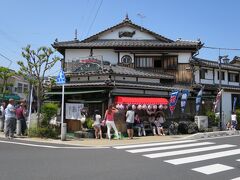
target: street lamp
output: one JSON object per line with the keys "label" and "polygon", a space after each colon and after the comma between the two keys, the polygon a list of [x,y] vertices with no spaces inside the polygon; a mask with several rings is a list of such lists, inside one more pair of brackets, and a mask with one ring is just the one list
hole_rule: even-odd
{"label": "street lamp", "polygon": [[[221,68],[222,68],[221,65],[223,60],[224,64],[227,64],[229,62],[228,55],[224,55],[226,56],[219,56],[219,63],[218,61],[219,69],[219,92],[221,91],[222,87],[222,75]],[[219,113],[221,114],[219,114],[220,120],[220,130],[222,130],[222,92],[220,95],[220,109]]]}

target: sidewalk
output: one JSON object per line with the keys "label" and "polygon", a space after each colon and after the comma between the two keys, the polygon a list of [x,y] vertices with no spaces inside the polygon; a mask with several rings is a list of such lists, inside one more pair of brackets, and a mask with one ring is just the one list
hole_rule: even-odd
{"label": "sidewalk", "polygon": [[[78,139],[67,139],[66,141],[62,141],[58,139],[57,140],[51,139],[33,138],[29,138],[25,136],[16,136],[16,138],[15,139],[23,141],[35,142],[48,143],[61,144],[65,145],[78,146],[97,147],[107,147],[119,145],[126,145],[131,144],[148,143],[155,142],[170,141],[179,140],[182,138],[186,138],[190,135],[175,135],[173,136],[150,136],[138,137],[134,137],[134,139],[129,140],[128,138],[118,139],[114,139],[110,140],[106,139],[82,138]],[[0,137],[4,139],[4,135],[1,131],[0,133]]]}
{"label": "sidewalk", "polygon": [[[119,145],[123,145],[136,144],[145,143],[158,142],[171,141],[191,139],[199,139],[215,137],[227,136],[236,135],[240,135],[240,131],[217,131],[215,132],[202,133],[198,133],[191,135],[174,135],[168,136],[170,135],[164,136],[152,136],[134,137],[134,139],[129,140],[128,138],[120,139],[114,139],[110,140],[106,139],[90,139],[86,138],[76,139],[68,139],[65,141],[50,139],[33,138],[29,138],[25,136],[16,137],[17,140],[33,142],[49,143],[66,145],[75,146],[96,147],[109,147]],[[0,137],[4,139],[4,134],[0,131]]]}

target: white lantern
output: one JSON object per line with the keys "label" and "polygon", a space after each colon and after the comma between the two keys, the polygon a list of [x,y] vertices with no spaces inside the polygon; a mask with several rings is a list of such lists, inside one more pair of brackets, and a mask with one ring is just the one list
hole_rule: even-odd
{"label": "white lantern", "polygon": [[148,105],[148,110],[151,110],[152,109],[152,105]]}
{"label": "white lantern", "polygon": [[132,105],[132,109],[135,110],[136,108],[136,106],[134,105]]}
{"label": "white lantern", "polygon": [[162,110],[163,109],[163,105],[159,105],[159,109]]}
{"label": "white lantern", "polygon": [[138,110],[141,110],[142,108],[141,104],[140,106],[139,104],[137,107]]}
{"label": "white lantern", "polygon": [[157,105],[153,105],[153,109],[156,110],[157,109]]}
{"label": "white lantern", "polygon": [[124,109],[124,105],[122,103],[119,108],[122,110]]}
{"label": "white lantern", "polygon": [[142,109],[146,110],[147,109],[147,105],[145,104],[143,104],[142,107]]}
{"label": "white lantern", "polygon": [[118,103],[116,106],[117,109],[120,109],[120,105]]}

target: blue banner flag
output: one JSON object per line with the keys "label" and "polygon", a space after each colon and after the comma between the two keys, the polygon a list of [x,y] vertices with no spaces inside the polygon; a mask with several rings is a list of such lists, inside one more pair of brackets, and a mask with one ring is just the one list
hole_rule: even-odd
{"label": "blue banner flag", "polygon": [[236,107],[237,97],[234,97],[233,104],[233,110],[231,111],[235,112],[236,111]]}
{"label": "blue banner flag", "polygon": [[197,96],[196,99],[196,113],[197,115],[200,109],[202,97],[202,95],[204,87],[202,87],[200,91],[199,91]]}
{"label": "blue banner flag", "polygon": [[173,112],[176,106],[178,98],[179,91],[175,91],[171,93],[169,104],[169,108],[171,112],[172,115],[173,113]]}
{"label": "blue banner flag", "polygon": [[184,90],[182,91],[181,104],[181,109],[182,113],[184,113],[186,105],[187,99],[189,94],[189,90]]}
{"label": "blue banner flag", "polygon": [[56,81],[57,84],[65,84],[66,80],[65,75],[63,70],[61,68],[61,70],[58,75]]}

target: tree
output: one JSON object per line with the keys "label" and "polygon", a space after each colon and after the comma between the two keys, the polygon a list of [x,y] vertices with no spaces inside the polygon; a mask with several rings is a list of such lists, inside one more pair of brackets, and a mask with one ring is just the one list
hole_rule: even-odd
{"label": "tree", "polygon": [[47,71],[51,69],[60,58],[55,56],[53,56],[54,52],[51,48],[45,47],[41,47],[36,50],[31,49],[31,45],[27,45],[27,47],[23,48],[22,55],[26,60],[27,64],[25,65],[24,61],[19,61],[17,62],[20,67],[20,69],[19,73],[25,77],[29,82],[29,83],[35,85],[33,86],[37,88],[37,117],[38,117],[37,121],[37,125],[39,126],[40,116],[40,112],[44,97],[44,93],[46,88],[44,85],[44,79]]}
{"label": "tree", "polygon": [[2,94],[3,100],[6,93],[7,87],[8,86],[11,84],[8,84],[8,79],[14,75],[15,75],[15,72],[12,70],[8,68],[4,67],[0,67],[0,79],[2,79],[2,88],[1,86],[2,90]]}

